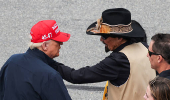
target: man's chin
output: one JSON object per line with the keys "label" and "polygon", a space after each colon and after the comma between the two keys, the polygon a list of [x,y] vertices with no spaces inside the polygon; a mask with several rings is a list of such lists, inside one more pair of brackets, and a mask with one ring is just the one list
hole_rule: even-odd
{"label": "man's chin", "polygon": [[110,51],[108,47],[106,45],[105,47],[105,52],[108,53]]}

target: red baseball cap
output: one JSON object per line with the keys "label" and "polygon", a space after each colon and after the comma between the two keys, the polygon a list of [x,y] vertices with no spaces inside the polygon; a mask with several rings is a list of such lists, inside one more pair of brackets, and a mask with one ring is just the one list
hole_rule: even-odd
{"label": "red baseball cap", "polygon": [[65,42],[69,40],[70,36],[70,34],[62,32],[60,32],[60,29],[59,31],[58,26],[55,20],[43,20],[41,21],[40,21],[31,28],[31,30],[30,34],[32,37],[31,42],[36,43],[37,43],[50,40],[52,39],[53,40],[61,42]]}

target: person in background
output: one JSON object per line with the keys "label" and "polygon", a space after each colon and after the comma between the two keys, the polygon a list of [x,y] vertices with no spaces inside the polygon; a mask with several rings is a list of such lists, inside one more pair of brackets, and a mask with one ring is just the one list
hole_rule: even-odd
{"label": "person in background", "polygon": [[52,68],[49,66],[51,66],[56,62],[52,59],[59,56],[59,51],[64,42],[68,41],[70,37],[70,34],[61,32],[60,31],[57,24],[55,20],[42,20],[35,24],[32,28],[30,34],[32,38],[31,40],[30,47],[26,52],[27,53],[16,54],[12,55],[6,62],[3,66],[0,72],[0,100],[71,100],[62,78],[60,74]]}
{"label": "person in background", "polygon": [[170,100],[170,80],[166,78],[160,77],[159,76],[150,81],[146,91],[146,95],[145,93],[144,98],[146,100]]}
{"label": "person in background", "polygon": [[105,90],[104,97],[103,99],[116,100],[143,100],[143,95],[145,94],[145,90],[148,84],[149,80],[153,79],[156,75],[155,70],[151,69],[149,60],[146,56],[148,52],[147,48],[148,46],[146,42],[146,34],[144,30],[140,24],[136,21],[131,19],[131,15],[130,11],[124,8],[115,8],[109,9],[103,11],[101,18],[100,18],[89,26],[86,32],[87,34],[97,36],[101,36],[100,40],[105,46],[105,51],[107,52],[111,51],[111,54],[98,63],[92,66],[87,66],[76,70],[58,62],[52,67],[58,71],[64,79],[70,82],[75,84],[90,83],[106,81],[108,82],[108,86],[105,88],[109,90]]}
{"label": "person in background", "polygon": [[159,34],[154,34],[156,35],[152,36],[151,41],[149,46],[148,51],[147,57],[149,58],[152,70],[153,69],[155,69],[158,73],[160,77],[164,77],[170,79],[170,52],[169,54],[170,48],[170,34],[161,33],[157,33]]}

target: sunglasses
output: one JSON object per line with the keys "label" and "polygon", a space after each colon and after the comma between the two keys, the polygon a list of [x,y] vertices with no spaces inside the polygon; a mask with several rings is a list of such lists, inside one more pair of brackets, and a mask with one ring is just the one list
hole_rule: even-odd
{"label": "sunglasses", "polygon": [[159,54],[149,51],[149,50],[148,48],[148,53],[150,57],[153,55],[160,55],[164,58],[161,54]]}
{"label": "sunglasses", "polygon": [[109,37],[111,36],[105,35],[101,35],[101,37],[104,41],[105,40]]}

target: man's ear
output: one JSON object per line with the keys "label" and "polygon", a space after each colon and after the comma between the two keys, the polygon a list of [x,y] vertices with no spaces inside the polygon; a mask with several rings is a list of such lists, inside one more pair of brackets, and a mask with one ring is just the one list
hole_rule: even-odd
{"label": "man's ear", "polygon": [[41,46],[43,50],[43,51],[47,51],[48,49],[48,44],[45,42],[43,42],[43,44]]}
{"label": "man's ear", "polygon": [[157,58],[158,62],[159,63],[163,61],[163,57],[160,55],[159,54]]}

